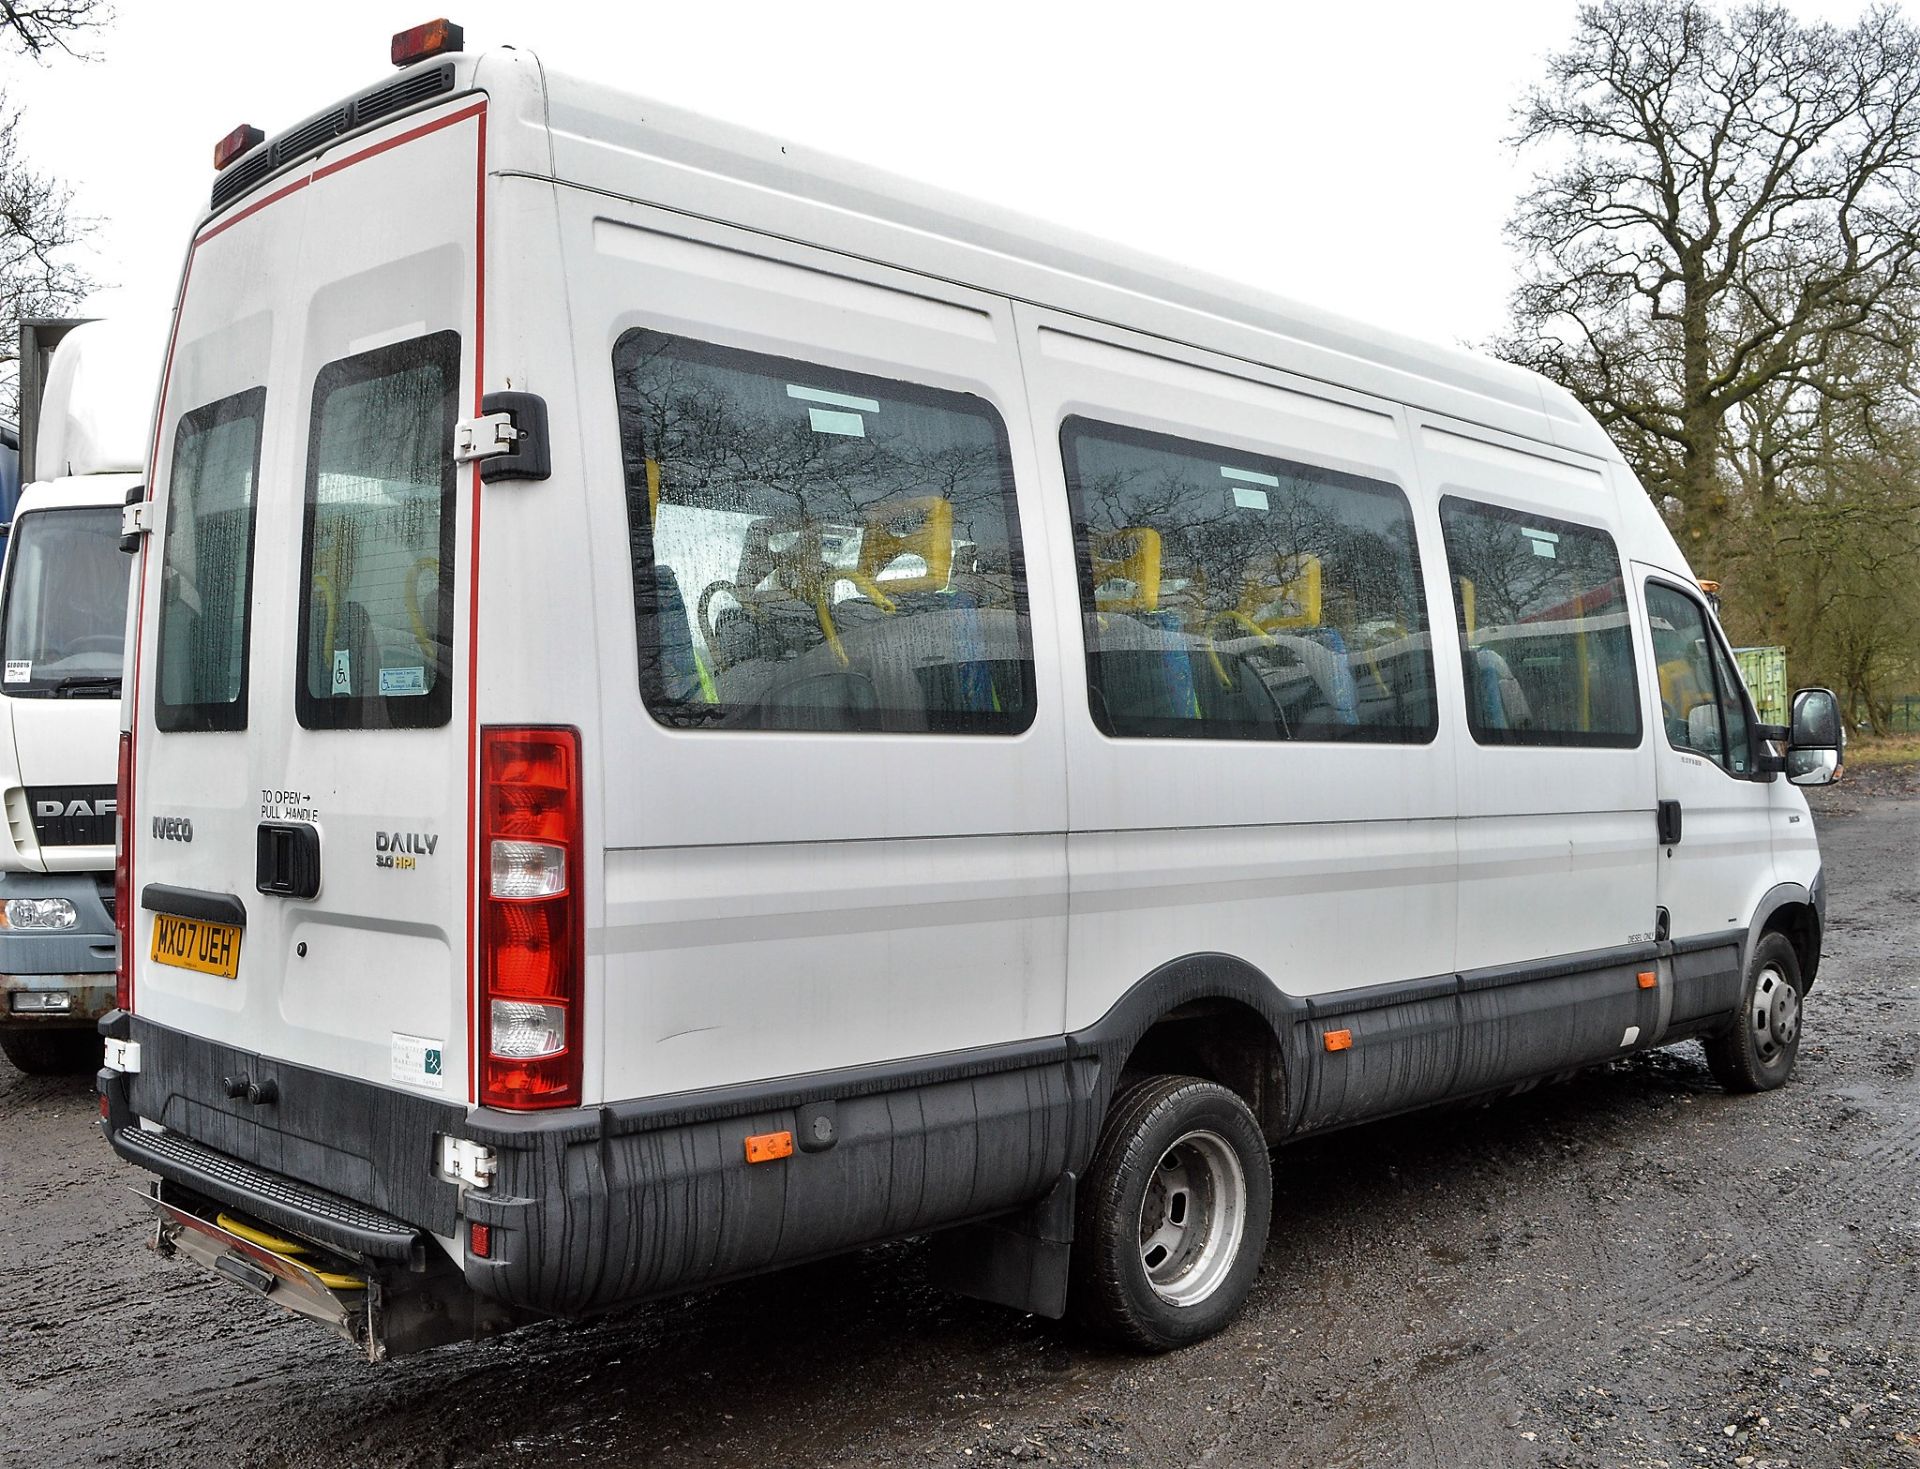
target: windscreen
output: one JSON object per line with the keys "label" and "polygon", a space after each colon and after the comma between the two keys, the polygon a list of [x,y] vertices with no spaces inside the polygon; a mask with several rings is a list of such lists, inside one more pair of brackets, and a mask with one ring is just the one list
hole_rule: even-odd
{"label": "windscreen", "polygon": [[120,510],[114,506],[37,511],[21,517],[13,527],[4,610],[4,692],[11,695],[118,695],[130,562],[119,550]]}

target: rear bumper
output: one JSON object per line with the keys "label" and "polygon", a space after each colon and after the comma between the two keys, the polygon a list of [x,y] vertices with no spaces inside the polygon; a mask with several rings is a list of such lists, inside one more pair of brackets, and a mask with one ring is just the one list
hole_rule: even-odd
{"label": "rear bumper", "polygon": [[[581,1315],[903,1236],[1003,1214],[1042,1198],[1091,1151],[1098,1062],[1070,1055],[1064,1040],[1003,1047],[948,1064],[864,1070],[617,1106],[542,1114],[509,1114],[448,1104],[219,1046],[116,1011],[101,1026],[110,1037],[139,1044],[139,1071],[101,1071],[105,1135],[121,1156],[172,1183],[380,1268],[405,1269],[404,1258],[438,1235],[475,1294],[525,1313]],[[436,1163],[443,1134],[489,1148],[496,1170],[484,1191],[442,1178]],[[793,1155],[767,1165],[746,1163],[744,1138],[783,1130],[796,1138]],[[279,1100],[264,1107],[226,1096],[225,1079],[273,1080]],[[472,1224],[490,1226],[485,1258],[468,1249]]]}

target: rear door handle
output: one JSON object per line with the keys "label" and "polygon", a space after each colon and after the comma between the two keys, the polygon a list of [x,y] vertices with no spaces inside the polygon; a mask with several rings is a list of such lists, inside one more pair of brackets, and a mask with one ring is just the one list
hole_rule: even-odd
{"label": "rear door handle", "polygon": [[309,824],[261,822],[257,830],[257,860],[256,885],[259,892],[303,899],[316,898],[320,888],[321,870],[319,832]]}
{"label": "rear door handle", "polygon": [[1681,841],[1683,828],[1681,803],[1676,800],[1660,800],[1657,809],[1657,827],[1659,843],[1663,845],[1675,845]]}

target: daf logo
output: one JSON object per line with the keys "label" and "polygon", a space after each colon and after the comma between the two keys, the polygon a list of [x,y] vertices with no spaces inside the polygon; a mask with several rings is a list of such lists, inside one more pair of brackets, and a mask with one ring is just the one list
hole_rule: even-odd
{"label": "daf logo", "polygon": [[176,841],[190,843],[193,839],[191,819],[183,817],[153,817],[152,822],[152,832],[154,839]]}
{"label": "daf logo", "polygon": [[40,800],[35,803],[35,815],[41,818],[82,817],[112,817],[117,813],[117,799],[108,797],[92,802],[83,799],[75,799],[64,802],[56,800]]}

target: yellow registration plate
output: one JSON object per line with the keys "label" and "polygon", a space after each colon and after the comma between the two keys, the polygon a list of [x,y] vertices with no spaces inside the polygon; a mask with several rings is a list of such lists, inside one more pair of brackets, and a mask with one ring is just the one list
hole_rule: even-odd
{"label": "yellow registration plate", "polygon": [[154,962],[231,979],[236,977],[241,934],[238,926],[161,913],[155,915],[150,956]]}

